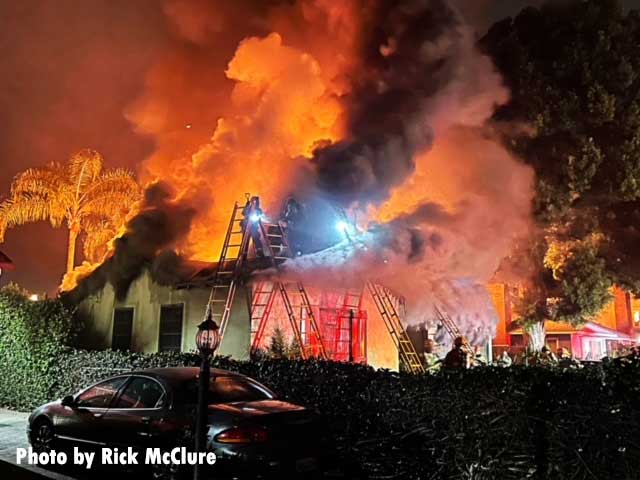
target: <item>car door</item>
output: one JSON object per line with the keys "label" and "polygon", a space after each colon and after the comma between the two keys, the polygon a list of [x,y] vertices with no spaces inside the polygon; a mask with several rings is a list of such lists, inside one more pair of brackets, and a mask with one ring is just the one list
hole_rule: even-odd
{"label": "car door", "polygon": [[157,443],[159,434],[166,430],[167,410],[167,392],[163,385],[154,378],[142,376],[133,376],[104,415],[104,424],[109,428],[108,443],[114,446],[132,446],[145,447]]}
{"label": "car door", "polygon": [[95,444],[104,444],[105,433],[104,428],[104,416],[109,406],[119,391],[126,383],[128,376],[121,376],[106,380],[90,387],[81,392],[75,397],[73,406],[64,408],[58,418],[56,424],[56,432],[60,438],[80,443]]}

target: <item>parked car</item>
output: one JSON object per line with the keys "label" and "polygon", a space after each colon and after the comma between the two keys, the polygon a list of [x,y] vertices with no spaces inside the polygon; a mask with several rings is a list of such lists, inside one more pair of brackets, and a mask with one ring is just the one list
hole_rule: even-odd
{"label": "parked car", "polygon": [[[69,445],[91,447],[133,447],[139,450],[149,447],[171,448],[192,444],[198,384],[198,368],[183,367],[154,369],[117,375],[89,387],[76,394],[41,406],[32,413],[28,422],[28,436],[34,450],[44,451]],[[245,473],[256,476],[287,478],[293,473],[309,475],[327,470],[333,456],[331,444],[321,417],[316,413],[298,405],[279,400],[267,387],[246,376],[222,370],[213,369],[209,392],[208,421],[208,448],[216,453],[218,460],[212,472],[229,471],[236,476]]]}

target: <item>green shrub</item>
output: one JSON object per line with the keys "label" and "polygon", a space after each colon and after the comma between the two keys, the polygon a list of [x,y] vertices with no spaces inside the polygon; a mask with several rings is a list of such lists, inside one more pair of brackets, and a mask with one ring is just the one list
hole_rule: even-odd
{"label": "green shrub", "polygon": [[[561,479],[603,478],[614,479],[638,478],[640,469],[640,411],[637,407],[640,390],[640,356],[632,356],[581,369],[541,367],[481,368],[468,371],[442,372],[436,375],[413,375],[374,369],[365,365],[309,360],[271,359],[249,362],[235,361],[228,358],[215,358],[214,366],[248,375],[268,385],[282,398],[322,412],[340,450],[359,461],[372,476],[397,479],[440,478],[494,479],[548,478]],[[70,394],[101,379],[124,371],[167,366],[198,365],[199,357],[191,353],[169,353],[147,354],[107,351],[85,351],[60,348],[47,365],[30,369],[31,377],[11,378],[0,377],[0,391],[12,392],[11,382],[21,384],[20,402],[12,401],[11,406],[32,407],[44,401]]]}
{"label": "green shrub", "polygon": [[[636,407],[640,386],[640,358],[633,356],[606,364],[582,369],[568,369],[537,367],[487,368],[420,376],[373,369],[364,365],[308,360],[268,359],[251,363],[216,357],[214,366],[248,375],[266,384],[286,400],[306,405],[323,413],[340,449],[359,461],[372,475],[397,479],[428,478],[510,479],[533,478],[635,478],[640,465],[640,450],[635,439],[640,438],[640,415]],[[125,370],[178,365],[198,365],[198,356],[191,354],[146,354],[74,351],[66,354],[58,367],[58,397],[105,377]]]}
{"label": "green shrub", "polygon": [[59,362],[52,368],[49,374],[52,378],[50,395],[50,399],[59,398],[69,394],[73,394],[85,387],[107,377],[127,371],[176,366],[191,366],[199,364],[199,358],[196,354],[165,352],[150,354],[106,350],[100,351],[71,350],[62,355]]}
{"label": "green shrub", "polygon": [[5,287],[0,292],[0,405],[16,408],[27,408],[47,400],[50,396],[54,380],[50,373],[74,339],[79,328],[74,322],[72,313],[57,300],[30,301],[24,292],[15,287]]}

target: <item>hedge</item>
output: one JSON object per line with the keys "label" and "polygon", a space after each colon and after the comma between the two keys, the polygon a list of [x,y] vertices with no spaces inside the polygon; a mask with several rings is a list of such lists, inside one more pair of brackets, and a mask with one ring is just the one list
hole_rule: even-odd
{"label": "hedge", "polygon": [[[640,356],[631,356],[583,369],[539,367],[484,368],[419,376],[374,369],[363,365],[309,360],[264,360],[256,362],[241,362],[216,357],[215,366],[246,374],[266,384],[283,398],[323,412],[340,450],[358,460],[373,477],[402,479],[423,478],[513,479],[530,478],[577,479],[588,478],[628,479],[640,477],[640,408]],[[73,350],[67,346],[74,330],[64,311],[56,303],[39,306],[24,304],[19,298],[0,296],[0,308],[9,306],[19,312],[18,319],[10,320],[0,313],[0,327],[8,326],[21,337],[11,339],[4,329],[0,337],[0,404],[17,408],[31,408],[47,400],[62,397],[96,381],[122,371],[155,367],[199,364],[194,354],[141,354],[120,352]],[[29,314],[46,315],[52,330],[26,318]],[[25,347],[21,342],[40,346]],[[5,361],[15,359],[10,367]]]}
{"label": "hedge", "polygon": [[72,344],[80,327],[74,320],[72,313],[59,300],[30,301],[26,293],[14,286],[9,286],[0,290],[0,404],[16,408],[28,408],[49,399],[55,382],[55,377],[51,375],[52,369]]}
{"label": "hedge", "polygon": [[[307,360],[265,360],[258,362],[240,362],[217,357],[215,366],[249,375],[268,385],[283,398],[318,410],[324,414],[341,450],[358,460],[375,477],[406,479],[419,478],[518,479],[525,478],[639,478],[640,466],[640,411],[637,407],[640,390],[640,358],[634,356],[582,370],[534,367],[487,368],[420,376],[373,369],[363,365]],[[103,351],[99,352],[69,351],[49,374],[56,378],[50,398],[63,396],[102,378],[125,370],[178,365],[198,365],[198,357],[192,354],[141,354]]]}

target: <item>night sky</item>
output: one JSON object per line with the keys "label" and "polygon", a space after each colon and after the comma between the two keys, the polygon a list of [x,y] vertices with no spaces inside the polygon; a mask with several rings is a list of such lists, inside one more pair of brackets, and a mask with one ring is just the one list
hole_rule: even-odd
{"label": "night sky", "polygon": [[[3,59],[0,78],[0,198],[7,195],[14,174],[28,167],[40,166],[52,161],[65,162],[70,154],[84,147],[94,148],[104,155],[108,167],[128,167],[135,171],[137,165],[154,150],[152,140],[134,132],[124,114],[144,87],[145,73],[162,52],[170,36],[160,3],[156,0],[20,0],[1,0],[0,17],[4,20],[0,33],[0,51]],[[16,271],[2,275],[0,285],[14,280],[32,291],[54,293],[64,268],[66,256],[66,229],[53,229],[45,223],[22,226],[8,231],[1,249],[15,261]],[[459,0],[470,20],[481,33],[494,21],[517,13],[523,6],[540,4],[534,0]],[[626,8],[640,8],[640,0],[625,0]]]}

